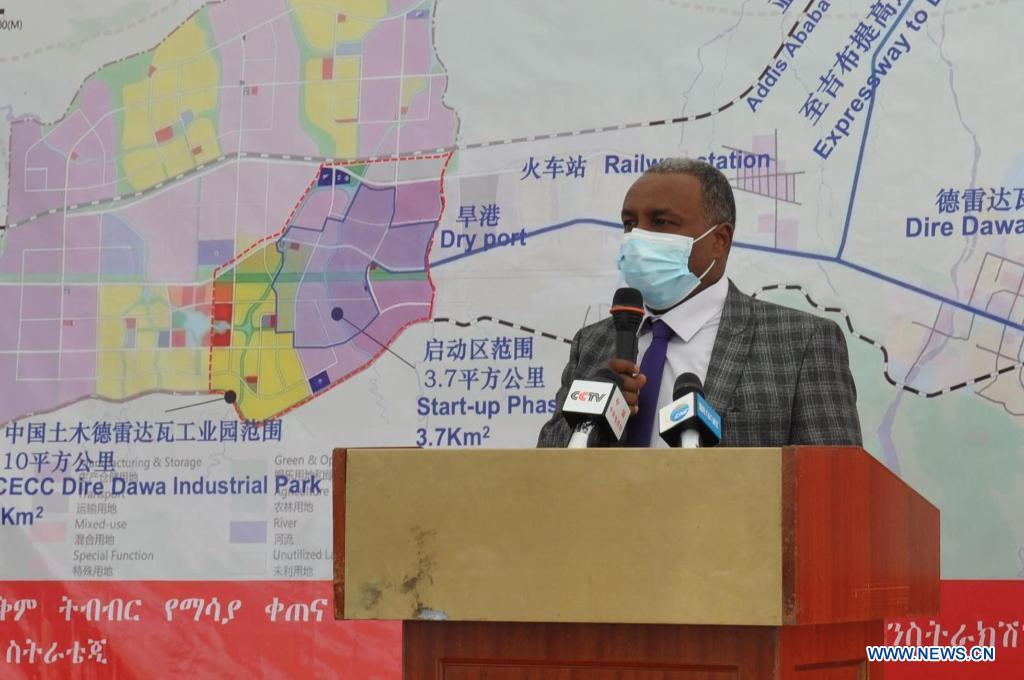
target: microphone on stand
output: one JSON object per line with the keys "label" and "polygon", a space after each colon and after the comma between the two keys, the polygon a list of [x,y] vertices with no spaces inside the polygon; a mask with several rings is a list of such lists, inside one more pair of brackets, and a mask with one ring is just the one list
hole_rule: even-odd
{"label": "microphone on stand", "polygon": [[608,368],[598,369],[588,380],[573,380],[562,408],[563,417],[574,429],[567,448],[589,448],[601,442],[616,442],[620,440],[630,413],[630,408],[621,391],[622,376]]}
{"label": "microphone on stand", "polygon": [[659,411],[659,432],[662,438],[670,447],[690,449],[715,446],[721,441],[721,418],[705,399],[701,380],[694,373],[684,373],[677,377],[673,387],[673,401]]}

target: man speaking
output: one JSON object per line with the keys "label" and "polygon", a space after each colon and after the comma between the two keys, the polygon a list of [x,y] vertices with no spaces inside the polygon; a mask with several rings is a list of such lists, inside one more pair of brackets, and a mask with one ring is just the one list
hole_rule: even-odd
{"label": "man speaking", "polygon": [[624,435],[625,446],[665,447],[656,422],[657,411],[671,402],[676,377],[693,374],[702,382],[706,399],[721,417],[721,446],[770,447],[792,444],[861,445],[855,386],[850,372],[844,334],[834,321],[751,298],[741,292],[724,276],[734,232],[735,204],[729,181],[719,170],[699,160],[668,158],[649,169],[629,188],[622,207],[623,239],[617,264],[628,285],[640,291],[648,313],[638,331],[639,364],[616,356],[616,331],[610,318],[585,327],[575,334],[557,397],[559,409],[541,429],[537,447],[565,447],[573,431],[561,411],[573,380],[590,378],[604,367],[621,377],[621,393],[632,410]]}

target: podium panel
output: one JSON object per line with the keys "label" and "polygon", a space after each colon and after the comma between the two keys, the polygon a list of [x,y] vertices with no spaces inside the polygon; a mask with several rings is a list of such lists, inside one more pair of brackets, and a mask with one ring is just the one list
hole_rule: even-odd
{"label": "podium panel", "polygon": [[399,450],[348,450],[347,463],[344,618],[357,619],[449,619],[454,620],[781,625],[782,621],[782,487],[780,449],[731,451],[732,466],[722,466],[719,451],[693,450],[681,466],[678,451],[566,450],[477,450],[419,451]]}
{"label": "podium panel", "polygon": [[741,626],[487,623],[406,621],[403,625],[404,680],[721,680],[765,680],[773,678],[797,680],[879,680],[884,667],[866,663],[864,645],[884,644],[884,625],[881,621],[812,626],[765,627]]}
{"label": "podium panel", "polygon": [[866,663],[864,646],[883,644],[885,618],[935,614],[939,595],[939,511],[863,450],[852,447],[790,447],[758,449],[441,450],[357,449],[334,452],[335,617],[350,619],[403,619],[404,677],[408,680],[646,680],[716,679],[859,680],[882,678],[882,666]]}

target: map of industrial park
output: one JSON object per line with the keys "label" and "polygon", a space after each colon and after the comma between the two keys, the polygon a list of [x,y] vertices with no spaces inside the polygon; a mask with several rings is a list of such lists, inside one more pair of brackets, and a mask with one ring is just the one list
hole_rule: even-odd
{"label": "map of industrial park", "polygon": [[150,392],[233,392],[241,418],[258,421],[278,415],[368,365],[407,324],[428,318],[434,297],[426,258],[442,207],[442,172],[451,152],[393,154],[400,136],[405,148],[451,147],[456,118],[441,102],[446,80],[432,51],[430,4],[379,2],[345,13],[314,2],[221,2],[199,9],[153,49],[104,66],[87,79],[60,120],[47,124],[29,116],[11,124],[7,228],[0,268],[5,285],[0,290],[0,313],[18,332],[3,333],[0,376],[5,392],[31,380],[22,400],[2,402],[0,422],[52,409],[89,397],[123,401]]}
{"label": "map of industrial park", "polygon": [[[738,218],[727,273],[744,292],[834,319],[846,332],[867,449],[943,509],[943,577],[1012,578],[1024,573],[1024,463],[1019,446],[1024,416],[1024,154],[1005,118],[1021,104],[1014,64],[1024,49],[1006,28],[1024,22],[1024,4],[1010,0],[729,1],[651,0],[488,3],[466,0],[160,0],[68,9],[67,22],[50,25],[39,8],[6,7],[0,77],[0,432],[26,424],[159,420],[170,416],[252,423],[279,421],[287,447],[319,455],[339,444],[405,446],[531,446],[550,410],[574,332],[605,315],[615,287],[622,195],[640,173],[665,156],[700,156],[726,173],[737,196]],[[971,38],[984,29],[1005,66],[994,67]],[[128,459],[149,450],[132,442],[116,452]],[[165,564],[148,576],[169,579],[180,574]]]}

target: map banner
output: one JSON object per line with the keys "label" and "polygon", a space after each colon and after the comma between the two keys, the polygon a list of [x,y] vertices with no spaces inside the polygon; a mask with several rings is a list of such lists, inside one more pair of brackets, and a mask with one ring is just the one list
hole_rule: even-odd
{"label": "map banner", "polygon": [[[738,211],[726,273],[743,293],[833,320],[845,333],[866,449],[941,510],[943,613],[888,632],[905,640],[960,630],[998,639],[998,664],[1014,662],[1024,548],[1024,152],[1005,116],[1023,103],[1017,64],[1024,47],[1006,27],[1024,23],[1024,4],[1005,0],[661,0],[486,3],[475,0],[63,0],[0,6],[0,599],[0,647],[25,660],[36,646],[108,639],[110,664],[184,656],[180,648],[143,646],[136,629],[175,643],[197,632],[206,650],[255,665],[251,640],[281,638],[310,653],[295,663],[351,663],[353,678],[397,672],[398,626],[335,626],[320,603],[331,575],[330,454],[334,446],[529,447],[552,412],[573,337],[580,327],[606,317],[618,275],[622,198],[633,181],[662,158],[701,158],[727,175]],[[201,619],[166,618],[165,604],[174,599],[204,608]],[[235,599],[242,603],[228,623],[210,623],[205,610],[226,615]],[[88,620],[100,607],[104,617],[146,611],[140,620]],[[87,609],[61,612],[64,594]],[[286,619],[266,618],[276,596]]]}

